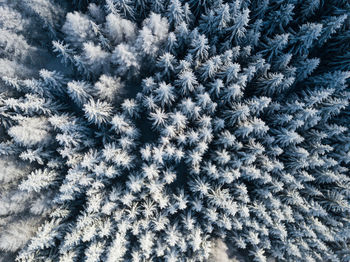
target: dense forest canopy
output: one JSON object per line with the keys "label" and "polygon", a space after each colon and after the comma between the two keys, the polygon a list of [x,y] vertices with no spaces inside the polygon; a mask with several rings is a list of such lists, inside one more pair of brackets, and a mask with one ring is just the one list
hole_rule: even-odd
{"label": "dense forest canopy", "polygon": [[0,261],[118,262],[165,261],[218,261],[213,257],[218,239],[245,257],[246,261],[350,261],[350,109],[350,2],[345,0],[94,0],[57,1],[53,0],[2,0],[0,4]]}

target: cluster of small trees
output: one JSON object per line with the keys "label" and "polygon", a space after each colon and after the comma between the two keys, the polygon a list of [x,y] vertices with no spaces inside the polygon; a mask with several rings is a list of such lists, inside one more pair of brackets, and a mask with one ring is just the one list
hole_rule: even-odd
{"label": "cluster of small trees", "polygon": [[[29,174],[40,174],[40,169],[46,164],[39,155],[47,155],[46,146],[52,138],[49,125],[42,114],[50,112],[42,107],[46,102],[42,94],[35,95],[32,91],[18,92],[20,87],[25,84],[29,90],[44,91],[45,85],[39,86],[33,77],[37,78],[40,68],[47,67],[40,73],[44,74],[55,68],[63,68],[59,64],[51,61],[58,61],[52,51],[51,43],[56,31],[64,21],[66,9],[64,5],[59,5],[51,1],[25,0],[5,0],[0,2],[0,116],[0,243],[0,261],[14,261],[16,252],[25,246],[43,221],[52,211],[53,205],[52,201],[54,193],[49,190],[39,192],[23,190],[19,185],[27,179]],[[16,137],[16,143],[11,142],[10,137]]]}
{"label": "cluster of small trees", "polygon": [[[350,161],[349,90],[350,66],[349,54],[350,6],[346,1],[258,0],[215,1],[145,0],[105,0],[101,1],[73,1],[78,10],[67,14],[62,26],[51,16],[40,16],[45,22],[48,37],[52,38],[53,50],[70,71],[41,69],[36,77],[28,79],[7,74],[1,79],[12,92],[0,97],[0,120],[6,135],[0,145],[0,155],[19,158],[31,166],[30,174],[20,176],[16,189],[29,194],[48,197],[34,207],[44,207],[49,218],[42,222],[35,235],[18,252],[17,261],[135,261],[205,261],[209,260],[214,238],[223,238],[229,245],[248,253],[252,261],[260,262],[271,256],[280,261],[350,261],[350,179],[348,166]],[[17,250],[3,244],[0,234],[0,249]],[[14,48],[15,55],[21,56],[21,48]]]}

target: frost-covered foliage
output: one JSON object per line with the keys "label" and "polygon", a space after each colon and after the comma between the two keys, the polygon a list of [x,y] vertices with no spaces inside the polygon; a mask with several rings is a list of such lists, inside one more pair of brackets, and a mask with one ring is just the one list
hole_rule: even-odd
{"label": "frost-covered foliage", "polygon": [[[37,108],[37,101],[28,93],[28,103],[15,104],[23,94],[14,88],[18,81],[24,81],[28,84],[34,84],[35,80],[26,80],[38,76],[39,71],[43,66],[49,69],[62,68],[52,52],[51,42],[55,34],[54,27],[63,22],[65,16],[64,5],[58,5],[51,1],[23,0],[1,0],[0,5],[0,127],[0,256],[0,261],[5,262],[14,261],[15,255],[19,249],[23,248],[35,233],[38,227],[51,212],[54,205],[52,201],[54,194],[49,190],[44,190],[39,193],[22,190],[20,186],[27,177],[39,167],[33,163],[33,152],[40,152],[40,148],[54,139],[51,134],[52,127],[46,125],[47,121],[41,115],[36,116],[30,112],[33,108]],[[4,99],[15,102],[10,111],[3,106]],[[21,148],[10,144],[8,139],[12,139],[23,146]],[[45,163],[38,161],[40,166]],[[21,110],[27,113],[21,115]],[[16,119],[16,124],[12,121]]]}
{"label": "frost-covered foliage", "polygon": [[[349,90],[350,66],[350,6],[348,1],[288,0],[141,0],[137,1],[121,0],[79,1],[68,4],[45,0],[25,0],[26,4],[45,26],[45,41],[52,40],[52,49],[66,68],[50,68],[44,63],[36,78],[28,78],[8,72],[2,78],[4,84],[14,92],[0,96],[0,122],[5,133],[0,146],[0,154],[9,159],[18,158],[30,165],[31,172],[14,174],[17,183],[6,189],[5,198],[14,194],[28,194],[37,201],[33,212],[47,216],[33,236],[29,229],[31,221],[18,225],[11,223],[0,237],[0,250],[18,251],[17,261],[134,261],[208,261],[218,238],[245,254],[252,261],[259,262],[272,258],[278,261],[350,261],[350,131]],[[28,48],[19,33],[10,42],[0,38],[1,51],[5,57],[21,57]],[[9,16],[6,26],[13,31],[22,13],[12,12],[8,3],[0,11]],[[62,5],[62,10],[68,10],[65,20],[59,19],[53,5]],[[10,179],[0,173],[0,183],[6,183]]]}

